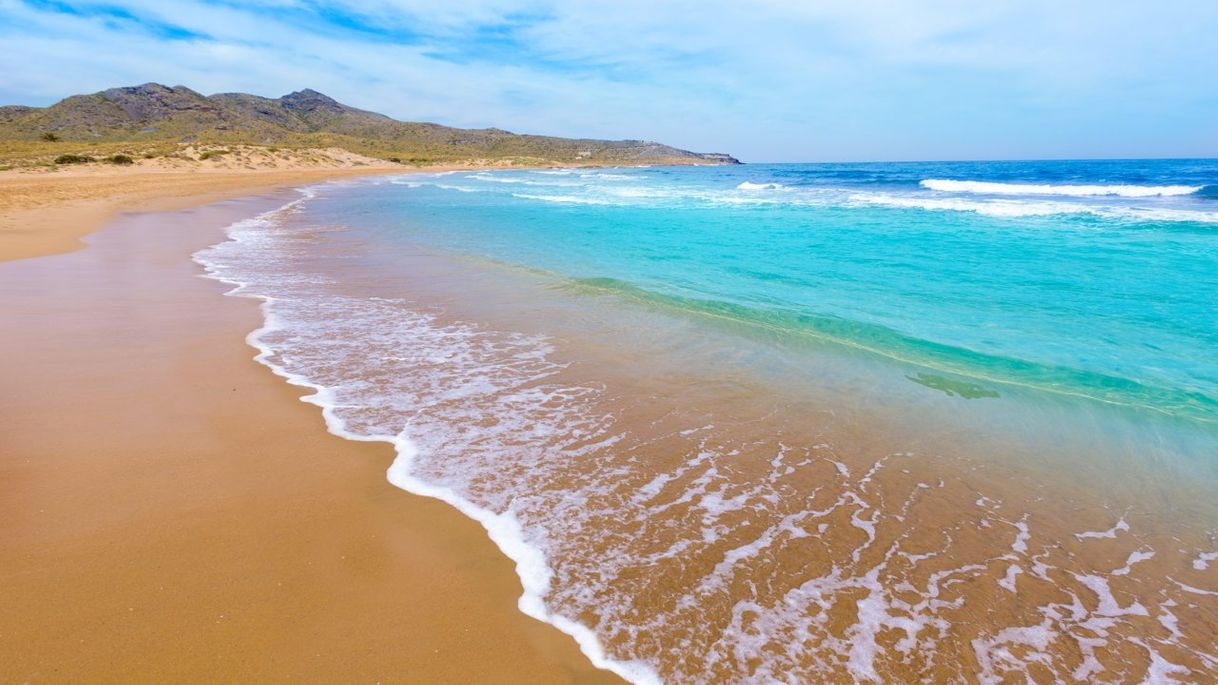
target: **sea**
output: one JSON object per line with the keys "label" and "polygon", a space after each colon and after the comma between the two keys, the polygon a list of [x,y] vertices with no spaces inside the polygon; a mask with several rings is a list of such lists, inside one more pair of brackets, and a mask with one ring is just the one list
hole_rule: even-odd
{"label": "sea", "polygon": [[259,361],[311,393],[331,431],[347,439],[391,442],[398,454],[386,477],[402,490],[443,500],[482,524],[521,576],[520,610],[571,635],[594,663],[634,683],[1007,682],[1171,683],[1218,679],[1218,160],[1102,160],[519,169],[408,173],[307,186],[285,207],[229,226],[228,239],[195,255],[208,274],[261,301],[266,324],[249,336]]}

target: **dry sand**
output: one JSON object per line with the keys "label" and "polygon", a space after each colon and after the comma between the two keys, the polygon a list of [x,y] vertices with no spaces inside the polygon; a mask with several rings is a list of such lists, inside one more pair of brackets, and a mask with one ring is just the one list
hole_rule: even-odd
{"label": "dry sand", "polygon": [[64,252],[81,248],[80,237],[102,225],[118,211],[166,210],[199,205],[214,200],[332,178],[380,173],[405,173],[411,168],[365,159],[335,158],[317,166],[300,161],[270,160],[235,169],[222,157],[216,161],[176,163],[172,160],[143,160],[130,167],[96,164],[45,169],[0,171],[0,261]]}
{"label": "dry sand", "polygon": [[408,495],[388,485],[383,474],[393,455],[388,445],[351,443],[326,433],[318,409],[298,401],[300,393],[251,360],[253,351],[241,341],[261,320],[255,301],[221,297],[223,285],[200,277],[190,252],[221,239],[220,226],[284,201],[284,191],[267,196],[268,188],[339,175],[333,170],[197,173],[9,175],[0,179],[0,258],[10,260],[71,250],[121,208],[176,209],[260,191],[265,194],[184,211],[124,215],[91,237],[85,251],[0,264],[0,379],[0,682],[522,682],[612,682],[611,676],[592,667],[567,636],[516,611],[520,585],[509,563],[474,524],[442,503]]}

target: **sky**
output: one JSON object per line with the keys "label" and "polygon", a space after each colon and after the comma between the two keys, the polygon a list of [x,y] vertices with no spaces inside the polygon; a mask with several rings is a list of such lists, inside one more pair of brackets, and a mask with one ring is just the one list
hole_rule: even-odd
{"label": "sky", "polygon": [[826,161],[1152,157],[1218,157],[1218,0],[803,0],[565,0],[338,0],[0,0],[0,104],[48,105],[68,95],[148,82],[188,86],[205,94],[239,91],[273,97],[310,87],[346,103],[402,119],[565,136],[651,139],[697,151],[730,153],[746,161]]}

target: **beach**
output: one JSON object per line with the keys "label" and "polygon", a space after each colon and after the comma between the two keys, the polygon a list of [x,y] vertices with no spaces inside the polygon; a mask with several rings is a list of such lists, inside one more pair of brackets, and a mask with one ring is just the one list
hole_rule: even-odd
{"label": "beach", "polygon": [[[939,176],[989,179],[1008,172],[998,163],[425,170],[373,169],[214,173],[215,185],[165,198],[129,175],[119,196],[65,173],[98,197],[73,196],[95,222],[49,235],[43,251],[82,250],[0,263],[4,305],[4,528],[2,657],[22,681],[266,680],[476,682],[689,682],[986,682],[1200,678],[1215,673],[1214,404],[1199,340],[1208,334],[1204,289],[1212,214],[1183,166],[1066,162],[1046,175],[1157,174],[1156,186],[1049,185],[1057,200],[1012,183],[937,190]],[[21,207],[23,227],[43,216],[37,205]]]}
{"label": "beach", "polygon": [[592,3],[1,2],[0,88],[0,683],[517,683],[671,685],[1218,683],[1218,102],[1205,87],[1218,63],[1218,4],[1002,2],[901,7],[851,3],[625,3],[608,12]]}
{"label": "beach", "polygon": [[385,480],[393,451],[388,445],[345,441],[328,433],[316,407],[299,402],[302,393],[257,364],[243,338],[262,323],[256,301],[222,297],[225,285],[203,278],[190,254],[222,239],[225,225],[290,200],[286,187],[378,169],[330,169],[133,175],[121,170],[87,175],[7,175],[0,182],[0,267],[3,398],[0,402],[0,537],[0,660],[4,682],[335,682],[612,682],[612,676],[591,666],[569,637],[518,612],[519,579],[479,525],[438,501],[404,495]]}

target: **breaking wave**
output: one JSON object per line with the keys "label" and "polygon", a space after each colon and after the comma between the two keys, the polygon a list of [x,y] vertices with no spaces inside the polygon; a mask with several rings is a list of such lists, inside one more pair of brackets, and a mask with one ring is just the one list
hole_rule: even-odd
{"label": "breaking wave", "polygon": [[920,182],[921,186],[930,190],[946,192],[998,195],[1051,195],[1077,197],[1110,196],[1134,198],[1189,195],[1202,190],[1203,186],[1174,185],[1152,186],[1130,185],[1064,185],[990,182],[965,180],[925,179]]}

